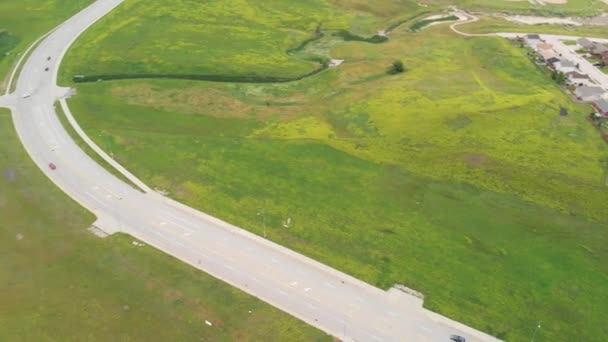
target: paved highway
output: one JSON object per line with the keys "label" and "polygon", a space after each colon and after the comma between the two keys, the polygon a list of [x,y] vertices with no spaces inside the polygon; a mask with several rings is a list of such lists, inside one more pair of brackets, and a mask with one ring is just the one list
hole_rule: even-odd
{"label": "paved highway", "polygon": [[[15,93],[0,98],[0,104],[12,108],[15,127],[28,153],[45,174],[66,193],[97,216],[95,226],[108,233],[124,232],[245,291],[341,339],[351,341],[448,341],[451,334],[463,335],[469,341],[497,341],[492,337],[424,309],[420,299],[397,290],[383,291],[294,252],[214,218],[175,202],[157,193],[136,190],[112,175],[87,156],[71,139],[58,120],[54,105],[57,100],[65,96],[66,90],[56,86],[57,71],[63,54],[76,38],[91,25],[120,4],[122,0],[99,0],[64,23],[41,41],[26,60],[18,79]],[[52,171],[48,165],[52,162],[58,167]]]}

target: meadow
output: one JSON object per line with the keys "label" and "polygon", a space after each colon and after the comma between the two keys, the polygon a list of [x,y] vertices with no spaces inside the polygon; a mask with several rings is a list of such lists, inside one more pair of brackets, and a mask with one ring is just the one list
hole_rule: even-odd
{"label": "meadow", "polygon": [[[143,340],[284,341],[330,341],[329,337],[304,323],[254,298],[148,246],[134,246],[132,237],[120,234],[102,239],[85,230],[95,218],[54,186],[31,161],[18,140],[8,110],[0,109],[0,301],[0,341],[79,340]],[[213,326],[206,326],[205,320],[212,322]]]}
{"label": "meadow", "polygon": [[335,6],[325,0],[294,1],[276,0],[259,3],[243,0],[229,2],[220,0],[197,2],[182,0],[172,0],[170,6],[162,2],[128,0],[82,36],[68,54],[63,76],[97,74],[195,74],[237,76],[291,77],[308,73],[318,67],[318,62],[287,55],[286,51],[315,36],[319,30],[334,30],[351,29],[353,34],[373,34],[371,27],[388,25],[393,18],[397,19],[424,9],[411,1],[387,0],[382,4],[371,6],[360,0],[335,1]]}
{"label": "meadow", "polygon": [[[167,191],[176,199],[261,235],[263,225],[257,213],[264,209],[269,238],[384,289],[400,282],[426,294],[426,307],[508,340],[528,340],[540,320],[544,324],[536,339],[603,341],[608,335],[604,324],[608,303],[602,289],[608,277],[608,270],[602,261],[608,255],[605,208],[608,147],[585,118],[590,108],[573,103],[525,57],[525,51],[500,38],[465,38],[454,35],[444,24],[409,34],[405,25],[394,30],[388,43],[318,42],[333,57],[347,60],[339,67],[301,81],[283,84],[241,84],[163,80],[104,82],[78,85],[79,94],[69,102],[83,128],[95,139],[103,131],[116,159],[150,185]],[[409,70],[402,75],[387,75],[386,70],[395,59],[402,59]],[[568,109],[570,116],[558,116],[560,105]],[[73,55],[83,53],[80,42]],[[231,46],[223,51],[230,56]]]}
{"label": "meadow", "polygon": [[20,54],[24,52],[27,47],[40,36],[54,27],[92,2],[92,0],[14,0],[6,1],[0,1],[0,92],[4,87],[5,78],[11,68],[17,60]]}

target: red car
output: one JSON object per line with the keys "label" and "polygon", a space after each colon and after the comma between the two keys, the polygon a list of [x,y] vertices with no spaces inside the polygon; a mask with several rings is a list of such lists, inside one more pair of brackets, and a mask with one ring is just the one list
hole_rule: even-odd
{"label": "red car", "polygon": [[56,169],[56,165],[53,163],[49,163],[49,167],[51,170],[55,170]]}

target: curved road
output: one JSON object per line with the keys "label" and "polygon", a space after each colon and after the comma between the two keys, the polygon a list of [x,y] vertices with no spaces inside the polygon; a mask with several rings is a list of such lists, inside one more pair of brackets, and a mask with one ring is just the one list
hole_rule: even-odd
{"label": "curved road", "polygon": [[[120,4],[122,0],[99,0],[61,25],[38,45],[27,59],[19,76],[15,93],[0,98],[0,105],[12,108],[15,127],[28,153],[45,174],[66,193],[97,216],[95,226],[108,233],[124,232],[237,287],[343,340],[360,341],[448,341],[451,334],[459,334],[471,341],[496,341],[492,337],[422,308],[420,299],[396,290],[385,292],[292,251],[152,192],[143,193],[122,182],[89,158],[71,139],[58,120],[53,104],[66,94],[66,90],[56,86],[56,76],[63,54],[76,38],[91,25]],[[51,161],[58,167],[52,171],[48,166]],[[32,95],[26,98],[21,97],[25,92]]]}

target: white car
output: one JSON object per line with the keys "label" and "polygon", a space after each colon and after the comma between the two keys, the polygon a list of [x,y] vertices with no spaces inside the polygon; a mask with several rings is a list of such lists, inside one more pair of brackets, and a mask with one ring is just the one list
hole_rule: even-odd
{"label": "white car", "polygon": [[31,94],[29,93],[24,93],[22,96],[22,98],[27,98],[31,96]]}

